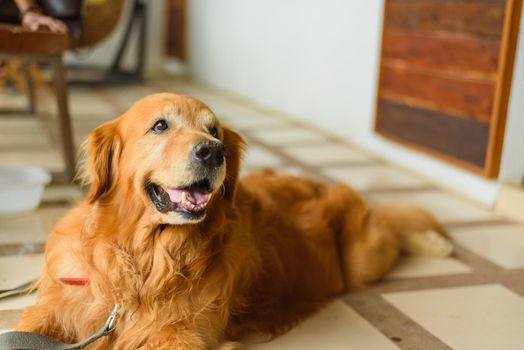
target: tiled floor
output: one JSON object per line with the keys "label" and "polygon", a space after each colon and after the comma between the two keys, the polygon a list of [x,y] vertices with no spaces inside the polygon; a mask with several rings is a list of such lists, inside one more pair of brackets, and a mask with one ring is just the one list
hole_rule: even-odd
{"label": "tiled floor", "polygon": [[[348,183],[364,193],[371,201],[405,202],[418,204],[431,210],[444,222],[457,246],[454,256],[446,259],[405,257],[387,278],[370,288],[344,296],[287,334],[271,342],[249,347],[255,349],[362,349],[368,350],[411,349],[454,349],[459,350],[524,349],[524,227],[494,214],[491,210],[442,190],[423,179],[367,154],[311,126],[198,85],[180,81],[154,81],[141,86],[132,86],[124,88],[76,89],[71,92],[71,108],[77,145],[93,127],[120,114],[139,97],[158,91],[172,91],[196,96],[208,103],[222,119],[240,131],[247,139],[250,147],[245,158],[243,172],[269,166],[288,172],[306,174],[323,180]],[[0,218],[0,289],[12,287],[38,275],[42,260],[41,253],[51,226],[83,194],[75,186],[53,186],[47,188],[42,206],[33,213]],[[62,160],[36,119],[11,115],[0,117],[0,164],[32,163],[56,172],[63,168]],[[34,302],[34,296],[0,300],[0,330],[13,327],[20,315],[20,309]],[[22,98],[0,92],[0,106],[8,100],[23,104]]]}

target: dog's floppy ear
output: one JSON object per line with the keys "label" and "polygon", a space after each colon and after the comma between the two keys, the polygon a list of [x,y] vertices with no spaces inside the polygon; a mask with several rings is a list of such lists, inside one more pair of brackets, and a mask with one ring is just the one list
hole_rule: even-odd
{"label": "dog's floppy ear", "polygon": [[246,144],[244,140],[238,133],[227,127],[223,127],[223,131],[224,135],[223,140],[227,153],[226,158],[226,163],[227,169],[226,174],[226,178],[224,182],[224,194],[225,198],[231,200],[234,196],[235,191],[240,169],[240,166]]}
{"label": "dog's floppy ear", "polygon": [[119,157],[120,151],[120,141],[116,129],[116,123],[113,120],[100,126],[90,133],[87,139],[83,144],[81,148],[82,156],[79,171],[79,176],[83,184],[90,186],[87,198],[88,203],[92,203],[101,197],[104,193],[109,192],[114,184],[117,168],[115,165]]}

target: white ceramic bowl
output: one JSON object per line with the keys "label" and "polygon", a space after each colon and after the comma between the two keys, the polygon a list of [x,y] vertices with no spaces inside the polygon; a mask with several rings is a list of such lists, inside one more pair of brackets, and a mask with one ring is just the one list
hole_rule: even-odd
{"label": "white ceramic bowl", "polygon": [[29,211],[38,207],[42,198],[44,187],[51,181],[51,177],[50,173],[43,169],[32,166],[0,166],[0,214],[11,214]]}

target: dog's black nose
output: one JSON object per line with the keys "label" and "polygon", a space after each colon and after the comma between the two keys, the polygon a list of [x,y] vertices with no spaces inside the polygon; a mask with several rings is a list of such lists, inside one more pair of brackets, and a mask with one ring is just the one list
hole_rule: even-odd
{"label": "dog's black nose", "polygon": [[223,163],[226,152],[224,145],[220,142],[212,141],[201,141],[195,145],[192,150],[192,158],[196,161],[207,167],[218,167]]}

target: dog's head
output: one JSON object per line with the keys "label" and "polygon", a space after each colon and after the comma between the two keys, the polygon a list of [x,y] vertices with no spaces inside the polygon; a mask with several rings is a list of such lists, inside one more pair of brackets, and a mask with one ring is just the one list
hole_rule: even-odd
{"label": "dog's head", "polygon": [[244,143],[241,137],[229,128],[222,126],[217,118],[205,104],[191,97],[163,93],[149,96],[139,101],[120,117],[97,128],[91,133],[84,145],[86,156],[80,174],[86,179],[90,186],[87,199],[89,203],[108,203],[112,200],[140,201],[158,224],[184,224],[201,222],[205,217],[209,203],[221,199],[232,200],[237,180],[242,149]]}

